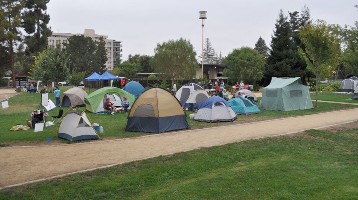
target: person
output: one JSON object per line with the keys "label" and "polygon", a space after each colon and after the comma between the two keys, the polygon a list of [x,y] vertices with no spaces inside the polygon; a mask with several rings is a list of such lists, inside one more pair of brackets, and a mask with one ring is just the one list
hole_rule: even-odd
{"label": "person", "polygon": [[217,92],[217,96],[221,97],[222,99],[223,97],[223,90],[224,89],[220,88],[218,94]]}
{"label": "person", "polygon": [[57,86],[54,91],[56,103],[55,105],[58,106],[60,105],[60,90]]}
{"label": "person", "polygon": [[174,95],[176,94],[177,90],[176,82],[175,84],[174,82],[172,90]]}
{"label": "person", "polygon": [[227,89],[223,89],[223,98],[228,101],[229,99],[229,93],[225,90]]}
{"label": "person", "polygon": [[220,88],[219,84],[218,82],[215,86],[216,94],[218,94],[220,90]]}
{"label": "person", "polygon": [[211,80],[210,79],[207,85],[208,89],[212,89],[212,87],[213,85]]}
{"label": "person", "polygon": [[31,128],[35,129],[33,128],[35,128],[35,124],[40,122],[44,121],[44,115],[43,111],[39,110],[34,110],[31,114]]}
{"label": "person", "polygon": [[31,83],[29,87],[29,89],[30,93],[34,93],[35,91],[34,85]]}
{"label": "person", "polygon": [[220,88],[223,89],[224,89],[224,85],[225,86],[223,79],[220,84]]}
{"label": "person", "polygon": [[128,111],[129,103],[129,102],[126,97],[123,97],[122,105],[124,109],[123,111],[126,112]]}
{"label": "person", "polygon": [[104,108],[105,110],[109,110],[112,115],[114,114],[114,104],[111,102],[109,97],[107,97],[104,103]]}
{"label": "person", "polygon": [[245,89],[244,88],[244,82],[242,80],[239,85],[239,90]]}
{"label": "person", "polygon": [[238,91],[239,89],[239,84],[240,83],[236,82],[235,87],[235,91]]}

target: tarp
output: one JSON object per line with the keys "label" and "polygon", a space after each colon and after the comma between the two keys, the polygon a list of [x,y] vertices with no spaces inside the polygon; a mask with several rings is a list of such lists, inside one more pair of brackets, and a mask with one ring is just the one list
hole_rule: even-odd
{"label": "tarp", "polygon": [[131,81],[127,83],[123,89],[128,92],[134,95],[136,99],[145,91],[145,89],[139,82],[135,81]]}
{"label": "tarp", "polygon": [[93,73],[88,77],[84,79],[87,81],[99,81],[101,79],[101,75],[97,74],[99,73],[93,72],[95,73]]}
{"label": "tarp", "polygon": [[130,106],[132,106],[134,102],[135,98],[134,95],[131,94],[119,88],[113,87],[104,87],[93,92],[87,96],[85,97],[86,109],[94,113],[99,113],[104,111],[103,104],[105,100],[106,95],[109,94],[115,94],[119,97],[121,98],[126,97],[130,104]]}
{"label": "tarp", "polygon": [[309,87],[304,85],[300,83],[300,77],[290,78],[281,78],[273,77],[271,83],[263,90],[262,94],[262,98],[261,102],[263,109],[272,110],[288,111],[295,110],[300,110],[309,109],[313,108],[313,106],[309,91]]}
{"label": "tarp", "polygon": [[166,132],[176,130],[185,129],[189,128],[188,122],[187,122],[185,114],[177,99],[169,92],[165,90],[158,88],[153,88],[146,91],[136,100],[129,113],[126,127],[126,131],[134,131],[156,133]]}
{"label": "tarp", "polygon": [[119,80],[119,77],[113,75],[107,71],[105,72],[101,75],[100,76],[100,80]]}
{"label": "tarp", "polygon": [[228,102],[230,106],[236,114],[248,114],[259,113],[260,111],[258,107],[253,103],[249,100],[245,98],[241,97],[237,97],[229,100]]}
{"label": "tarp", "polygon": [[62,120],[58,133],[58,137],[64,139],[71,141],[88,140],[94,140],[99,139],[99,138],[95,131],[92,127],[90,122],[87,117],[85,113],[80,111],[74,110],[72,110],[67,113]]}

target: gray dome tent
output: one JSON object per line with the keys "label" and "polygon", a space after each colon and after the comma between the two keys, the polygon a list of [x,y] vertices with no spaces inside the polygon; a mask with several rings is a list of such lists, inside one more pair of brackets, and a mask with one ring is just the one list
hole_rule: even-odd
{"label": "gray dome tent", "polygon": [[69,111],[63,119],[59,129],[58,136],[60,138],[65,139],[70,141],[89,140],[94,140],[99,139],[99,138],[92,126],[85,113],[80,111],[74,110],[70,111]]}
{"label": "gray dome tent", "polygon": [[85,105],[85,101],[84,100],[87,95],[87,93],[81,88],[77,87],[73,87],[64,92],[64,97],[63,95],[61,106],[64,107],[73,107],[78,106]]}

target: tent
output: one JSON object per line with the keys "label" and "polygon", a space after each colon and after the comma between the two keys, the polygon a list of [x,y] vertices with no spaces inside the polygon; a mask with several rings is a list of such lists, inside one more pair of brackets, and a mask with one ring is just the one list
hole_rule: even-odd
{"label": "tent", "polygon": [[211,122],[226,121],[231,121],[235,120],[236,116],[235,112],[229,107],[229,105],[226,100],[220,97],[216,96],[212,96],[200,104],[201,107],[199,108],[198,112],[194,115],[194,120],[201,121]]}
{"label": "tent", "polygon": [[58,137],[64,139],[71,141],[88,140],[94,140],[99,139],[99,138],[92,126],[85,113],[85,112],[78,111],[76,110],[72,110],[67,113],[62,120],[58,133]]}
{"label": "tent", "polygon": [[354,92],[352,98],[354,100],[358,100],[358,81],[355,82]]}
{"label": "tent", "polygon": [[204,90],[201,86],[195,83],[189,83],[183,86],[177,91],[175,97],[179,100],[182,107],[185,107],[185,104],[189,97],[194,91],[199,90]]}
{"label": "tent", "polygon": [[73,87],[64,92],[63,95],[61,106],[64,107],[73,107],[78,106],[85,105],[85,103],[84,99],[88,94],[81,88],[77,87]]}
{"label": "tent", "polygon": [[129,93],[134,95],[136,99],[145,91],[145,89],[139,82],[135,81],[131,81],[127,83],[123,89]]}
{"label": "tent", "polygon": [[130,106],[133,105],[135,98],[133,95],[119,88],[113,87],[105,87],[97,90],[85,97],[86,109],[90,111],[90,112],[97,113],[105,112],[105,110],[103,106],[103,104],[106,98],[109,97],[113,103],[117,106],[121,106],[121,98],[126,97],[130,104]]}
{"label": "tent", "polygon": [[356,76],[352,76],[352,77],[345,79],[341,82],[341,85],[339,90],[337,91],[342,92],[348,92],[352,93],[354,92],[354,88],[355,86],[358,82],[358,78]]}
{"label": "tent", "polygon": [[133,105],[131,110],[130,110],[126,127],[126,131],[135,131],[157,133],[190,128],[187,121],[185,114],[177,99],[169,92],[165,90],[158,88],[153,88],[146,91],[140,95]]}
{"label": "tent", "polygon": [[190,95],[187,101],[186,100],[186,104],[192,104],[197,107],[198,107],[199,104],[203,102],[207,99],[209,98],[209,96],[206,91],[202,90],[198,90],[196,91],[195,91],[191,94]]}
{"label": "tent", "polygon": [[95,72],[93,73],[88,77],[84,79],[86,80],[84,81],[98,81],[102,78],[99,76],[102,76]]}
{"label": "tent", "polygon": [[304,85],[300,83],[300,77],[290,78],[281,78],[273,77],[270,84],[263,90],[261,102],[263,109],[272,110],[288,111],[295,110],[300,110],[309,109],[313,108],[313,106],[309,91],[309,87]]}
{"label": "tent", "polygon": [[100,80],[119,80],[119,77],[113,75],[107,71],[105,72],[101,75],[100,76]]}
{"label": "tent", "polygon": [[251,101],[249,99],[241,97],[237,97],[229,100],[228,102],[230,106],[236,114],[251,114],[260,112],[259,108]]}
{"label": "tent", "polygon": [[235,97],[238,97],[244,95],[248,97],[246,98],[250,98],[248,99],[252,98],[254,102],[257,102],[257,98],[253,92],[247,89],[242,89],[240,90],[235,93]]}

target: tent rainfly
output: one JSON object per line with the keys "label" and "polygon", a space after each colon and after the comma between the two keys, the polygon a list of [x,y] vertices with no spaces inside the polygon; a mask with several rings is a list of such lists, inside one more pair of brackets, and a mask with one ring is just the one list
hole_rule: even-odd
{"label": "tent rainfly", "polygon": [[63,95],[61,106],[64,107],[73,107],[78,106],[85,105],[85,103],[84,99],[87,95],[87,93],[81,88],[77,87],[73,87],[64,92],[64,97]]}
{"label": "tent rainfly", "polygon": [[201,121],[210,122],[231,121],[235,120],[236,119],[236,115],[234,111],[229,107],[229,105],[226,100],[220,97],[216,96],[212,96],[200,104],[200,107],[198,111],[194,116],[194,120]]}
{"label": "tent rainfly", "polygon": [[96,113],[106,112],[103,106],[103,105],[107,96],[110,98],[113,103],[115,103],[115,106],[121,106],[121,98],[126,97],[129,102],[131,107],[133,104],[135,99],[133,95],[119,88],[113,87],[105,87],[97,90],[85,97],[86,109],[91,112]]}
{"label": "tent rainfly", "polygon": [[139,82],[135,81],[131,81],[129,82],[125,85],[123,89],[129,93],[134,95],[136,99],[145,91],[145,89]]}
{"label": "tent rainfly", "polygon": [[169,92],[165,90],[158,88],[153,88],[146,91],[136,100],[129,113],[128,119],[126,127],[126,131],[134,131],[143,132],[158,133],[171,131],[190,128],[189,127],[185,114],[177,99]]}
{"label": "tent rainfly", "polygon": [[85,113],[85,112],[78,111],[76,110],[71,110],[73,111],[69,111],[63,119],[58,132],[58,137],[64,139],[71,141],[88,140],[94,140],[99,139],[99,138],[92,126]]}
{"label": "tent rainfly", "polygon": [[313,108],[313,106],[309,91],[309,87],[304,85],[300,83],[300,77],[292,78],[281,78],[273,77],[270,84],[263,90],[261,102],[263,109],[272,110],[288,111],[295,110],[300,110],[309,109]]}

